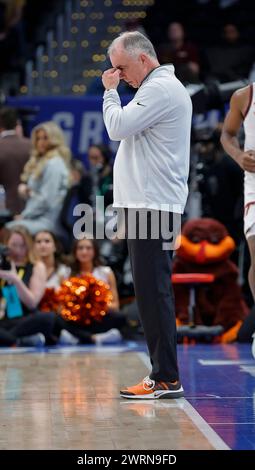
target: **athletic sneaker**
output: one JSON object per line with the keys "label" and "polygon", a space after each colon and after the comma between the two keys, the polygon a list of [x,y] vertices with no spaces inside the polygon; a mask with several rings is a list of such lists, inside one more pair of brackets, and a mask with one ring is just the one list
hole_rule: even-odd
{"label": "athletic sneaker", "polygon": [[180,382],[178,381],[174,384],[170,382],[165,382],[163,381],[157,382],[151,379],[147,376],[142,382],[134,386],[128,387],[120,392],[121,397],[131,399],[174,399],[179,398],[184,396],[184,391],[182,386]]}
{"label": "athletic sneaker", "polygon": [[76,345],[79,343],[79,339],[68,331],[64,329],[62,329],[59,337],[58,344],[63,345]]}
{"label": "athletic sneaker", "polygon": [[20,346],[27,346],[38,347],[42,347],[44,346],[46,341],[45,337],[42,333],[38,333],[36,334],[22,337],[17,340],[17,345]]}
{"label": "athletic sneaker", "polygon": [[252,353],[254,359],[255,357],[255,333],[253,333],[252,338],[253,338],[252,347]]}
{"label": "athletic sneaker", "polygon": [[95,341],[96,345],[107,345],[120,343],[122,340],[123,339],[121,334],[119,330],[115,328],[113,328],[104,333],[100,333],[93,336],[95,336]]}

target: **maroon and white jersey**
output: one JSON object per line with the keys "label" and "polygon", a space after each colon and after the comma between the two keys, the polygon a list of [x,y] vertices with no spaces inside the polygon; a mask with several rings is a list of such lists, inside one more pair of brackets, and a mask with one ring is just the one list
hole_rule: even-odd
{"label": "maroon and white jersey", "polygon": [[[244,182],[244,193],[245,205],[244,212],[245,228],[245,232],[247,237],[255,234],[255,173],[245,171]],[[246,151],[251,150],[255,150],[255,83],[250,85],[250,95],[248,107],[245,115],[244,122],[245,137],[244,150]]]}

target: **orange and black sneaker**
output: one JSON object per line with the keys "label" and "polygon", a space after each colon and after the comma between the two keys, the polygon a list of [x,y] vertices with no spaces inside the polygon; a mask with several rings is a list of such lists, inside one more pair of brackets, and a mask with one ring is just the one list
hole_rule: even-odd
{"label": "orange and black sneaker", "polygon": [[136,385],[132,386],[120,391],[120,396],[124,398],[133,399],[173,399],[180,398],[184,396],[184,391],[182,386],[180,382],[178,381],[174,383],[161,381],[155,381],[151,379],[147,376],[143,381]]}

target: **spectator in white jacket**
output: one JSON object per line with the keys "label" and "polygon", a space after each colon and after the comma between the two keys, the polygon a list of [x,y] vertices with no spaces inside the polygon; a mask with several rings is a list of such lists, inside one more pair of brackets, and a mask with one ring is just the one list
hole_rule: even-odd
{"label": "spectator in white jacket", "polygon": [[32,151],[31,156],[24,168],[21,178],[22,183],[19,186],[19,193],[26,201],[25,209],[20,214],[15,216],[15,220],[7,224],[7,228],[14,228],[16,225],[23,226],[33,235],[39,231],[48,230],[54,233],[58,232],[58,220],[60,211],[68,188],[69,176],[69,164],[71,156],[70,149],[66,146],[63,132],[58,125],[51,121],[37,125],[33,130],[32,135]]}

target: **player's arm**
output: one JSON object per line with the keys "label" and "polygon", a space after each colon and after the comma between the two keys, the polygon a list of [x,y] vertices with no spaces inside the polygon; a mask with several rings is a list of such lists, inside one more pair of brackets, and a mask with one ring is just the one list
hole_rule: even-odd
{"label": "player's arm", "polygon": [[226,116],[222,130],[221,141],[224,149],[240,166],[244,170],[252,172],[255,172],[255,150],[249,150],[244,152],[240,147],[239,141],[237,136],[242,123],[244,118],[243,115],[243,111],[245,102],[249,103],[248,102],[248,89],[238,91],[233,94],[230,103],[230,107],[229,111]]}

